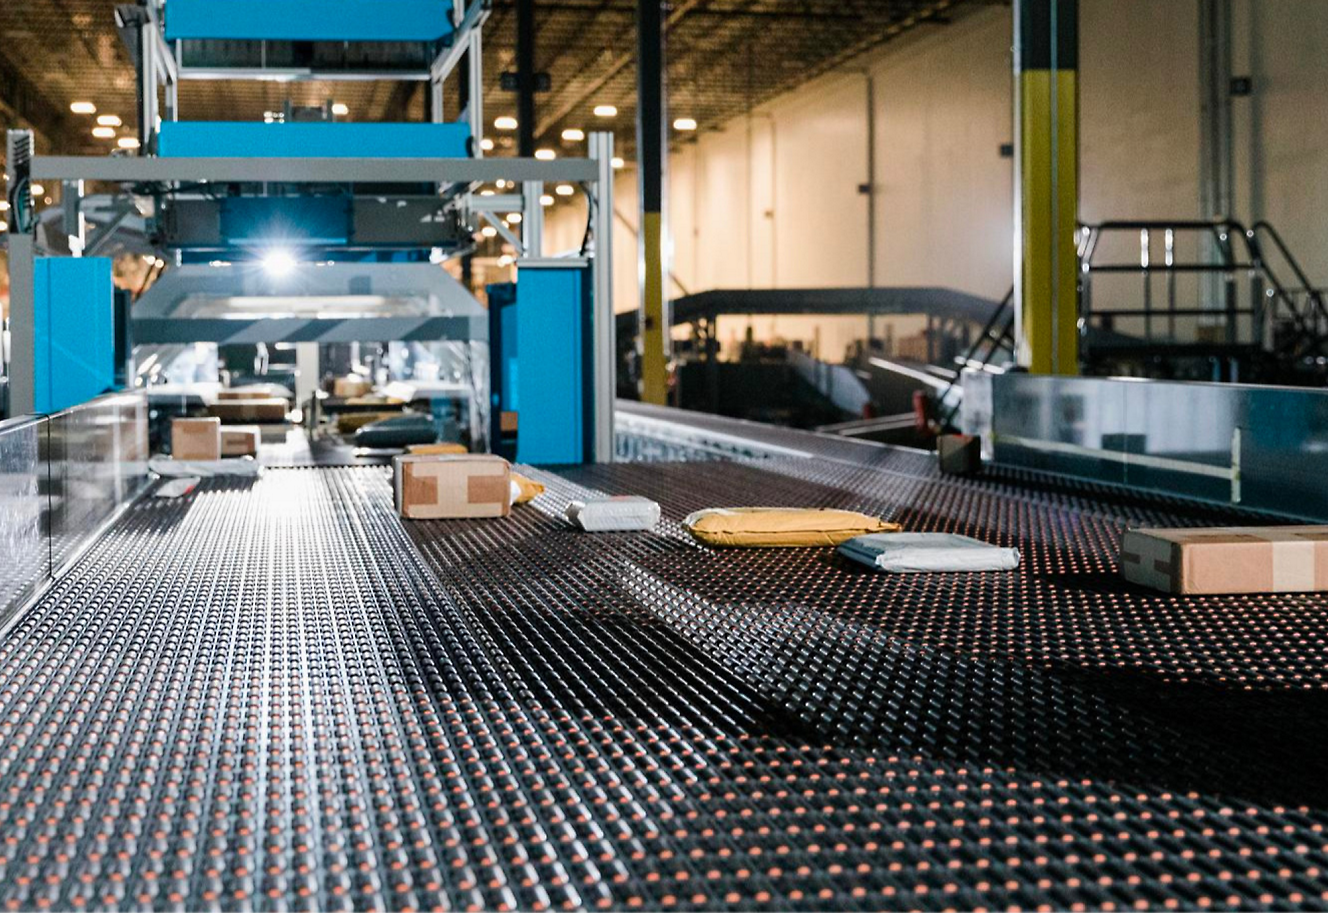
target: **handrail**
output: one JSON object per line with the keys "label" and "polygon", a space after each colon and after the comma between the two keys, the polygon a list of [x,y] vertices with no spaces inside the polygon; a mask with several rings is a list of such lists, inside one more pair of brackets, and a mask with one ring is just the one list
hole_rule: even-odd
{"label": "handrail", "polygon": [[[976,338],[962,357],[956,359],[956,363],[961,365],[961,369],[936,398],[935,402],[945,410],[944,415],[938,417],[940,426],[945,427],[951,424],[959,408],[959,399],[949,401],[956,388],[961,386],[963,367],[972,367],[975,361],[984,370],[989,367],[997,351],[1007,348],[1013,353],[1013,342],[1012,337],[1015,316],[1013,307],[1014,287],[1012,286],[992,313]],[[984,343],[989,343],[989,347],[979,361],[976,357]],[[1002,322],[999,333],[994,333],[998,321]]]}

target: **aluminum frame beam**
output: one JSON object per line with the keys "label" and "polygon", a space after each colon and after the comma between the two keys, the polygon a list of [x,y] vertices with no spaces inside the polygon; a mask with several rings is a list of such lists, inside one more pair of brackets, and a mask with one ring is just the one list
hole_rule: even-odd
{"label": "aluminum frame beam", "polygon": [[370,158],[192,158],[82,156],[35,156],[32,160],[32,177],[44,180],[94,180],[141,183],[215,181],[249,183],[272,182],[297,183],[439,183],[492,182],[498,179],[571,183],[596,181],[600,172],[596,162],[587,158],[568,158],[546,161],[529,158],[412,158],[392,159]]}

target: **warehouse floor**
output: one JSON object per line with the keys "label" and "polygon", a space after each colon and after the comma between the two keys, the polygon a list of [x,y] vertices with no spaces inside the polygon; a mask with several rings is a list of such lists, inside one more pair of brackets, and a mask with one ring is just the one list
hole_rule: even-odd
{"label": "warehouse floor", "polygon": [[[667,413],[639,411],[649,427],[623,436],[625,454],[685,458],[535,473],[550,491],[505,521],[399,522],[385,468],[271,468],[259,481],[209,482],[184,501],[146,499],[131,510],[0,640],[0,900],[8,909],[90,907],[342,909],[613,907],[878,908],[1328,907],[1328,708],[1324,699],[1328,604],[1324,596],[1172,599],[1127,587],[1116,578],[1113,551],[1124,524],[1198,524],[1250,519],[1210,508],[1004,469],[977,481],[937,477],[931,457],[703,418],[684,421],[713,439],[766,441],[775,457],[718,461],[713,447],[668,442]],[[677,522],[696,507],[760,503],[869,509],[916,529],[966,532],[1023,549],[1024,566],[1012,574],[891,578],[844,563],[825,550],[715,551],[692,544]],[[568,499],[593,491],[642,494],[661,501],[666,520],[655,534],[578,535],[556,518]]]}

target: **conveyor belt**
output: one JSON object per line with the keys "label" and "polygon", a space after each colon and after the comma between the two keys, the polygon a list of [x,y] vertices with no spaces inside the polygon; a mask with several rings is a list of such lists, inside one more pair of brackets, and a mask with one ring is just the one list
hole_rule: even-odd
{"label": "conveyor belt", "polygon": [[[392,516],[386,471],[378,468],[272,470],[255,483],[209,483],[185,501],[138,504],[0,641],[0,900],[8,907],[343,909],[616,907],[685,908],[1328,907],[1328,775],[1324,682],[1328,603],[1322,596],[1173,599],[1123,587],[1113,574],[1114,539],[1125,522],[1201,523],[1233,519],[1223,511],[1009,472],[979,481],[936,478],[930,458],[906,451],[853,447],[814,458],[596,467],[539,474],[551,490],[508,520],[403,524]],[[821,550],[714,552],[690,543],[676,522],[693,507],[744,501],[874,509],[918,528],[968,531],[1025,549],[1025,568],[1010,575],[883,577],[844,564]],[[593,491],[644,493],[661,501],[667,519],[657,534],[577,535],[555,519],[566,499]]]}

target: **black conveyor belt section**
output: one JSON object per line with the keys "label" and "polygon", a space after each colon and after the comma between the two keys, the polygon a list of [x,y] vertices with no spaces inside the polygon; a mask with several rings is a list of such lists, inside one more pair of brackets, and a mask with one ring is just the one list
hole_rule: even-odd
{"label": "black conveyor belt section", "polygon": [[[250,483],[209,482],[183,502],[145,501],[125,515],[0,642],[0,894],[6,908],[131,907],[207,909],[618,908],[1223,908],[1328,906],[1328,722],[1323,699],[1328,603],[1322,596],[1173,599],[1119,584],[1112,554],[1124,523],[1226,523],[1239,515],[1014,472],[971,481],[940,478],[923,454],[873,447],[828,457],[605,466],[537,473],[550,491],[505,521],[400,523],[384,468],[277,469]],[[1025,550],[1024,568],[1006,575],[886,577],[845,564],[824,550],[714,551],[690,542],[678,522],[695,507],[747,502],[868,508],[918,528],[968,532]],[[567,499],[596,492],[645,494],[661,501],[666,519],[655,534],[576,534],[557,518]]]}

